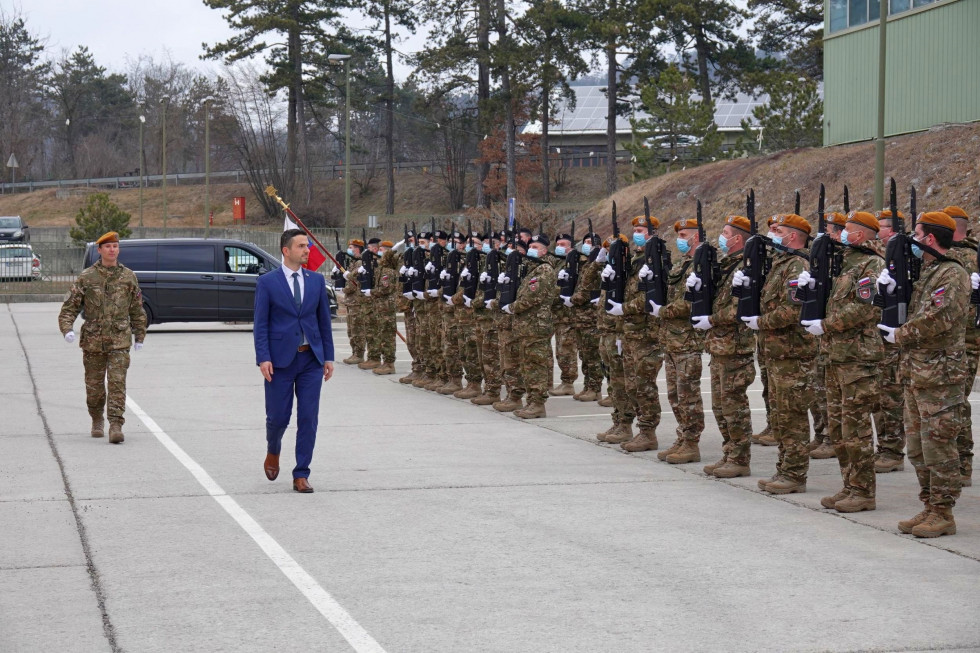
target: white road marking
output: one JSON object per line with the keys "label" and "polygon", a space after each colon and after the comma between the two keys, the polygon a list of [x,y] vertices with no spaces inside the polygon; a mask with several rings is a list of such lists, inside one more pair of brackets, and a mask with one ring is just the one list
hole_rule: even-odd
{"label": "white road marking", "polygon": [[357,653],[386,653],[383,649],[326,590],[287,553],[285,549],[260,526],[245,510],[216,483],[212,477],[173,440],[168,436],[154,420],[136,404],[132,398],[127,396],[126,405],[145,425],[165,448],[185,467],[215,500],[256,543],[279,569],[346,640]]}
{"label": "white road marking", "polygon": [[[603,417],[607,417],[611,415],[611,411],[610,413],[588,414],[564,415],[545,418],[546,419],[557,419],[580,418]],[[764,412],[766,408],[749,408],[753,412]],[[668,410],[664,410],[663,415],[673,415],[672,411]],[[712,410],[702,410],[706,414],[711,414]]]}

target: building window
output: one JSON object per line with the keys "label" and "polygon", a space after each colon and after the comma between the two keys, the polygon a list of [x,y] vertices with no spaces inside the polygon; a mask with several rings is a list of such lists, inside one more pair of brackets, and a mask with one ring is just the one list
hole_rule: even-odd
{"label": "building window", "polygon": [[848,11],[847,0],[831,0],[830,5],[830,32],[835,32],[847,27],[847,15]]}
{"label": "building window", "polygon": [[868,22],[868,0],[849,0],[848,23],[849,27],[852,27],[863,24]]}
{"label": "building window", "polygon": [[[830,0],[829,32],[832,33],[850,27],[860,26],[880,19],[880,0]],[[936,2],[938,0],[889,0],[889,15],[893,15]]]}

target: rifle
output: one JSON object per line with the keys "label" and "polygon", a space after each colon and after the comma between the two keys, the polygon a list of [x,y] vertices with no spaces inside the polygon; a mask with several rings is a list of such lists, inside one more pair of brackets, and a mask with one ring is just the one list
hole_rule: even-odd
{"label": "rifle", "polygon": [[[415,248],[409,243],[410,233],[406,222],[404,228],[405,253],[403,259],[403,267],[407,270],[413,266],[415,253],[414,252]],[[400,278],[402,285],[402,291],[403,295],[409,295],[412,293],[414,284],[413,277],[403,274]],[[411,233],[415,235],[414,228]]]}
{"label": "rifle", "polygon": [[364,243],[361,256],[361,266],[365,271],[358,274],[358,283],[361,290],[369,290],[373,288],[374,272],[374,261],[375,255],[367,246],[366,232],[362,227],[362,240]]}
{"label": "rifle", "polygon": [[[486,257],[486,263],[485,267],[486,279],[481,285],[483,292],[483,298],[486,303],[497,298],[498,291],[497,280],[500,273],[500,268],[501,254],[498,249],[494,249],[491,243],[491,251]],[[487,223],[487,236],[493,240],[489,220]]]}
{"label": "rifle", "polygon": [[849,195],[849,190],[847,185],[845,185],[844,188],[843,204],[844,214],[846,215],[850,212]]}
{"label": "rifle", "polygon": [[745,276],[749,278],[749,287],[740,286],[733,288],[733,296],[738,298],[737,314],[738,318],[757,316],[761,314],[761,294],[771,263],[766,246],[772,242],[768,238],[758,233],[755,212],[755,200],[754,189],[750,189],[746,199],[746,213],[750,223],[750,236],[744,247],[744,263],[742,271]]}
{"label": "rifle", "polygon": [[691,303],[691,317],[711,315],[717,285],[720,275],[720,271],[717,260],[717,250],[707,240],[703,224],[701,200],[697,200],[697,225],[699,237],[699,244],[694,254],[693,261],[693,272],[702,281],[699,290],[688,289],[684,298]]}
{"label": "rifle", "polygon": [[418,240],[418,230],[413,222],[413,229],[416,233],[416,246],[412,251],[412,258],[411,267],[415,269],[412,278],[412,290],[416,299],[421,298],[425,290],[425,266],[427,254],[427,250],[422,248]]}
{"label": "rifle", "polygon": [[[896,181],[891,177],[890,184],[890,207],[894,234],[887,244],[885,258],[885,267],[896,284],[894,294],[887,294],[884,288],[879,285],[878,293],[874,299],[874,304],[882,308],[882,324],[895,328],[904,324],[908,317],[908,306],[911,296],[914,282],[918,279],[919,268],[916,257],[911,253],[912,238],[905,232],[904,221],[899,215],[897,207]],[[911,208],[914,216],[916,201],[915,187],[911,188]]]}
{"label": "rifle", "polygon": [[523,269],[522,262],[523,256],[515,247],[513,251],[505,257],[505,274],[510,280],[498,285],[499,299],[499,305],[501,308],[511,304],[515,301],[521,280]]}
{"label": "rifle", "polygon": [[[647,313],[652,313],[651,301],[661,306],[666,305],[668,292],[668,276],[672,265],[670,252],[666,242],[660,237],[658,231],[653,231],[644,248],[644,262],[653,274],[652,278],[640,280],[638,288],[645,293],[645,309]],[[650,212],[648,199],[644,196],[644,211],[648,224],[650,224]]]}
{"label": "rifle", "polygon": [[[971,296],[970,303],[977,306],[976,313],[974,320],[974,326],[980,328],[980,289],[972,291]],[[977,264],[979,270],[980,268],[980,244],[978,244],[977,251]]]}
{"label": "rifle", "polygon": [[609,255],[609,264],[615,273],[612,279],[606,281],[603,288],[606,292],[605,310],[612,310],[612,303],[619,304],[624,303],[625,294],[626,278],[629,268],[628,258],[629,254],[627,245],[621,240],[617,216],[616,202],[612,202],[612,211],[613,240],[610,244]]}
{"label": "rifle", "polygon": [[574,291],[578,281],[580,260],[581,253],[575,247],[575,224],[573,219],[571,225],[571,234],[572,246],[570,250],[566,255],[566,278],[558,280],[559,292],[559,296],[563,298],[570,298]]}
{"label": "rifle", "polygon": [[344,273],[344,269],[348,266],[350,257],[344,249],[342,249],[339,239],[339,232],[334,232],[337,249],[336,261],[337,261],[331,276],[335,289],[342,290],[345,284]]}
{"label": "rifle", "polygon": [[[821,320],[826,318],[826,307],[832,288],[833,278],[840,274],[842,253],[836,242],[826,233],[825,209],[825,186],[821,184],[818,205],[818,235],[811,245],[809,261],[809,274],[815,282],[814,289],[804,285],[796,289],[797,298],[803,302],[800,315],[800,320]],[[848,203],[846,187],[845,188],[845,204]]]}
{"label": "rifle", "polygon": [[444,258],[445,250],[437,241],[435,230],[435,219],[433,218],[431,223],[432,229],[432,243],[434,243],[429,252],[429,261],[432,265],[432,270],[426,272],[425,278],[427,291],[431,293],[433,291],[438,292],[441,287],[441,280],[440,275],[444,265]]}
{"label": "rifle", "polygon": [[796,189],[795,194],[795,199],[794,212],[796,215],[800,215],[801,207],[801,198],[800,191]]}
{"label": "rifle", "polygon": [[447,299],[451,298],[455,293],[458,287],[461,268],[461,263],[462,255],[457,248],[456,238],[457,232],[455,224],[451,222],[449,253],[446,258],[444,271],[449,275],[443,279],[441,284],[443,297]]}
{"label": "rifle", "polygon": [[471,222],[468,220],[467,226],[469,231],[469,241],[470,249],[466,254],[465,265],[468,275],[463,283],[463,295],[471,301],[475,296],[479,281],[480,255],[480,251],[473,247],[473,234]]}

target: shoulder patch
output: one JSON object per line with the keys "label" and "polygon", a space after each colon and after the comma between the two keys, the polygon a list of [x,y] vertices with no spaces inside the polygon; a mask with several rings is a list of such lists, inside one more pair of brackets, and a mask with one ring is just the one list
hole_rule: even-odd
{"label": "shoulder patch", "polygon": [[941,287],[932,293],[932,302],[934,306],[938,307],[942,307],[944,304],[945,287]]}
{"label": "shoulder patch", "polygon": [[538,288],[539,282],[538,284],[538,279],[539,278],[535,277],[529,280],[529,290],[533,292],[536,292]]}

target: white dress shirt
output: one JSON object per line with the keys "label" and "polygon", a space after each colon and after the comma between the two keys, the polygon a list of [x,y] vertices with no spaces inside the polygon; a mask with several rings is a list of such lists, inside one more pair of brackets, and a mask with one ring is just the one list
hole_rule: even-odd
{"label": "white dress shirt", "polygon": [[[305,287],[304,270],[301,266],[298,270],[292,270],[283,263],[281,268],[286,278],[291,295],[293,291],[293,274],[298,273],[297,277],[299,285],[301,301],[305,298]],[[309,344],[304,331],[301,346]]]}

